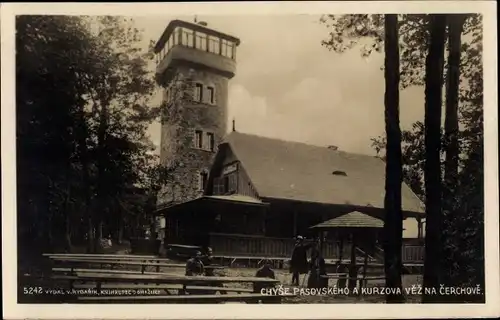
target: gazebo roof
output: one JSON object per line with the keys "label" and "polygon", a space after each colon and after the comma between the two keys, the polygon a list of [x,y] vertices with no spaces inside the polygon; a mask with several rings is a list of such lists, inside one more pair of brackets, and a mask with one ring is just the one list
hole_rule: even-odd
{"label": "gazebo roof", "polygon": [[323,222],[317,225],[310,227],[316,229],[325,229],[348,228],[383,228],[384,224],[382,220],[363,213],[356,211],[354,211],[343,215]]}

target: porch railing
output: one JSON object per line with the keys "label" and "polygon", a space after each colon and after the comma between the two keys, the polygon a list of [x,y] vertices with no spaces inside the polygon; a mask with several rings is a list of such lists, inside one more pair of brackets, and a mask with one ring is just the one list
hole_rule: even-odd
{"label": "porch railing", "polygon": [[[219,255],[236,256],[287,258],[291,256],[295,241],[289,238],[279,238],[259,236],[235,234],[228,234],[212,233],[210,236],[210,245],[213,249],[215,254]],[[335,259],[338,255],[338,246],[332,242],[325,242],[323,249],[323,256],[327,259]],[[346,252],[343,256],[347,256]]]}
{"label": "porch railing", "polygon": [[[210,245],[216,255],[248,257],[260,257],[289,258],[294,247],[294,240],[289,238],[279,238],[250,235],[234,234],[210,233]],[[403,244],[402,253],[403,262],[422,262],[424,257],[424,247],[420,245]],[[338,259],[340,252],[338,244],[332,241],[324,242],[322,255],[326,259]],[[343,251],[342,255],[343,259],[350,259],[350,243],[344,243]],[[383,263],[383,250],[377,252],[373,257]]]}

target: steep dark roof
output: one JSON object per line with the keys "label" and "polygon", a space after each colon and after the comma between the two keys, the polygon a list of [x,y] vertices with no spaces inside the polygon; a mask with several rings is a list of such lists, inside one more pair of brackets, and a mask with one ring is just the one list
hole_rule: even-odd
{"label": "steep dark roof", "polygon": [[[245,170],[260,197],[283,199],[330,204],[342,204],[380,208],[384,208],[385,182],[385,163],[380,159],[373,156],[348,153],[323,147],[269,138],[236,132],[232,132],[225,138],[228,143]],[[404,211],[417,212],[423,212],[423,205],[407,185],[402,186],[402,203]],[[344,172],[345,174],[332,174],[336,171]]]}
{"label": "steep dark roof", "polygon": [[323,222],[310,228],[319,229],[342,228],[384,228],[384,222],[380,219],[376,218],[360,212],[354,211],[329,220]]}

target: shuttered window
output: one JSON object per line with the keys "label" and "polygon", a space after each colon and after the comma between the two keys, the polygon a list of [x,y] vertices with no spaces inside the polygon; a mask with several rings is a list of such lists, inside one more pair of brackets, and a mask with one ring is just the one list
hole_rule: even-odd
{"label": "shuttered window", "polygon": [[237,192],[237,174],[238,173],[234,172],[219,178],[215,178],[214,181],[213,195],[220,195],[233,194]]}

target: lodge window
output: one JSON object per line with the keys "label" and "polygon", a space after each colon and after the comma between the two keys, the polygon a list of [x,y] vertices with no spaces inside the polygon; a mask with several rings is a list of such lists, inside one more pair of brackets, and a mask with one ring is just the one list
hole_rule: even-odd
{"label": "lodge window", "polygon": [[202,149],[203,147],[203,131],[199,130],[197,130],[195,131],[194,146],[195,148]]}
{"label": "lodge window", "polygon": [[200,83],[195,83],[194,89],[193,100],[197,102],[202,102],[203,100],[203,85]]}
{"label": "lodge window", "polygon": [[237,192],[237,173],[233,172],[222,177],[214,179],[214,194],[217,195],[233,194]]}
{"label": "lodge window", "polygon": [[208,103],[213,104],[215,104],[215,88],[213,87],[207,87],[208,99]]}

